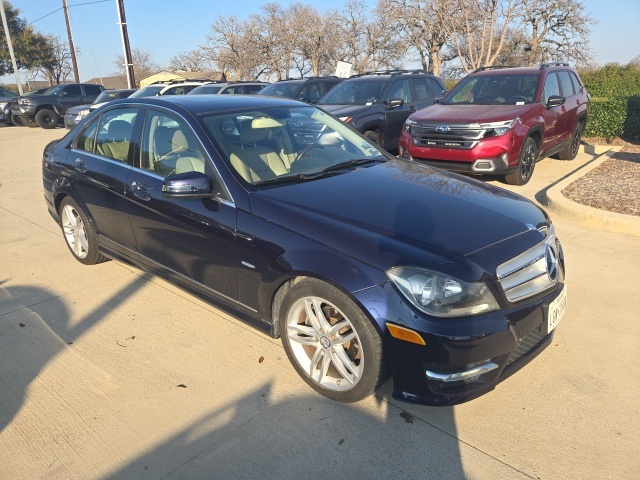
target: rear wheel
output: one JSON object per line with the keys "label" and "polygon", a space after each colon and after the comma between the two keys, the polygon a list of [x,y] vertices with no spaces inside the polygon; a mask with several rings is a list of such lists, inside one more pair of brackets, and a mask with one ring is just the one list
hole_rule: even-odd
{"label": "rear wheel", "polygon": [[508,184],[515,185],[524,185],[530,180],[534,170],[538,155],[538,150],[537,145],[534,139],[529,136],[525,141],[521,149],[517,170],[505,176],[505,180]]}
{"label": "rear wheel", "polygon": [[578,122],[575,127],[571,138],[568,144],[557,154],[557,158],[561,160],[572,160],[576,157],[580,147],[582,131],[583,130],[581,122]]}
{"label": "rear wheel", "polygon": [[71,252],[78,261],[87,265],[97,264],[109,260],[99,252],[97,238],[94,230],[86,215],[82,210],[70,197],[66,197],[61,203],[59,213],[61,224],[62,232],[68,247]]}
{"label": "rear wheel", "polygon": [[358,306],[339,290],[319,280],[308,278],[294,285],[286,294],[280,309],[279,325],[286,354],[300,376],[316,391],[327,397],[340,402],[354,402],[364,399],[376,390],[386,379],[387,375],[383,355],[381,338],[372,324]]}
{"label": "rear wheel", "polygon": [[54,111],[47,109],[42,109],[36,113],[35,119],[37,123],[41,128],[46,129],[51,129],[56,128],[59,122],[60,118]]}

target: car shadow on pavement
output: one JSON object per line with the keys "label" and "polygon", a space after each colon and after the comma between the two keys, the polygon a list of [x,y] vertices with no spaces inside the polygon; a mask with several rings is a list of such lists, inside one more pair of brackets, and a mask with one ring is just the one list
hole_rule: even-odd
{"label": "car shadow on pavement", "polygon": [[24,403],[28,391],[33,382],[44,368],[65,349],[70,347],[90,329],[99,323],[115,308],[134,294],[146,283],[145,279],[138,277],[105,302],[99,305],[85,316],[72,324],[69,309],[59,295],[45,289],[26,285],[7,285],[8,280],[0,280],[0,301],[2,308],[0,315],[0,402],[0,433],[11,422]]}
{"label": "car shadow on pavement", "polygon": [[[266,383],[240,398],[211,411],[152,449],[104,477],[116,480],[175,477],[194,479],[291,479],[328,477],[344,479],[410,478],[460,479],[465,477],[457,438],[392,405],[380,402],[378,411],[372,412],[363,406],[333,402],[315,394],[290,398],[274,398],[272,383]],[[453,429],[453,409],[437,409],[449,418]]]}

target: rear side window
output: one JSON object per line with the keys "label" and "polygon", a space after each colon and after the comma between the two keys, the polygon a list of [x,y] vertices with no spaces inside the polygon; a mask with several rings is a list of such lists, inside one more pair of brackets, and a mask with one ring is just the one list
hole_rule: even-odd
{"label": "rear side window", "polygon": [[82,94],[81,87],[78,85],[74,85],[72,86],[66,87],[64,90],[64,95],[67,96],[81,96]]}
{"label": "rear side window", "polygon": [[86,127],[82,133],[77,137],[75,148],[81,150],[93,153],[98,122],[98,119],[95,119],[90,125]]}
{"label": "rear side window", "polygon": [[326,91],[323,83],[318,82],[316,83],[312,83],[304,87],[298,96],[299,99],[312,103],[317,103],[319,99],[323,96]]}
{"label": "rear side window", "polygon": [[130,157],[131,141],[133,134],[133,129],[138,110],[134,108],[118,108],[106,112],[101,116],[96,141],[96,153],[108,158],[118,161],[127,163]]}
{"label": "rear side window", "polygon": [[570,71],[570,76],[573,83],[574,91],[575,93],[579,93],[582,87],[582,86],[578,78],[575,73],[571,72]]}
{"label": "rear side window", "polygon": [[562,91],[562,96],[569,97],[575,94],[572,81],[571,80],[570,75],[568,71],[561,71],[557,73],[560,80]]}
{"label": "rear side window", "polygon": [[546,78],[544,87],[543,96],[543,102],[546,104],[550,96],[555,95],[560,95],[560,90],[558,80],[556,73],[550,73]]}
{"label": "rear side window", "polygon": [[250,94],[254,94],[260,91],[263,87],[262,85],[246,85],[245,87],[244,85],[245,91],[245,93]]}
{"label": "rear side window", "polygon": [[97,85],[86,85],[84,86],[86,94],[86,95],[91,96],[95,96],[99,95],[102,91],[101,87]]}

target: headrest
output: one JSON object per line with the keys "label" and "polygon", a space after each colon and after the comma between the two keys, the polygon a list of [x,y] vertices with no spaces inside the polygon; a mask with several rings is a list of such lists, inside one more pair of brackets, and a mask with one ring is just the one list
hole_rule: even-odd
{"label": "headrest", "polygon": [[128,141],[131,135],[132,125],[128,122],[124,120],[114,120],[109,123],[108,128],[108,137],[114,141]]}

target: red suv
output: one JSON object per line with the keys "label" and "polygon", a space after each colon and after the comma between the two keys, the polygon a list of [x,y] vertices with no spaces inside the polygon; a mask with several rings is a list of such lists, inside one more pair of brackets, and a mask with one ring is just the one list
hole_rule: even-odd
{"label": "red suv", "polygon": [[405,123],[399,144],[400,156],[450,170],[479,174],[505,175],[506,183],[523,186],[530,180],[537,160],[555,154],[559,159],[572,160],[577,154],[589,111],[589,97],[579,75],[565,63],[547,63],[537,67],[518,68],[486,67],[477,70],[463,79],[438,103],[412,114]]}

